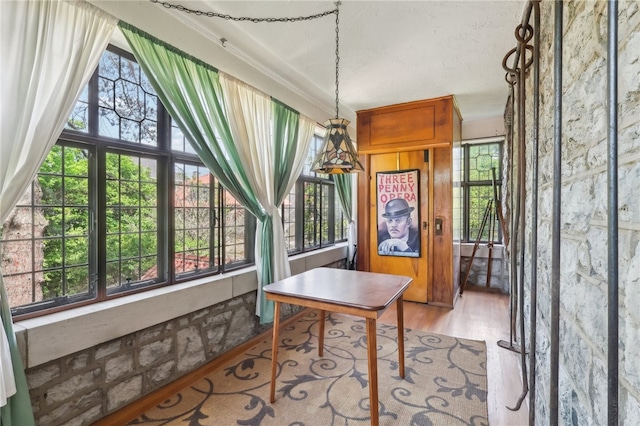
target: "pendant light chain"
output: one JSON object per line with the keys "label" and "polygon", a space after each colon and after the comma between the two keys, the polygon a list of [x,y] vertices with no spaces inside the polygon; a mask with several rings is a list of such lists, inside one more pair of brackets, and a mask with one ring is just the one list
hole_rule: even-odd
{"label": "pendant light chain", "polygon": [[335,9],[312,15],[295,17],[283,17],[279,18],[269,17],[265,18],[247,17],[235,17],[228,14],[223,14],[211,11],[204,12],[206,11],[191,9],[184,6],[172,4],[166,1],[158,0],[148,0],[152,3],[159,4],[168,9],[174,9],[189,14],[193,14],[197,16],[203,16],[223,19],[233,21],[247,21],[255,23],[260,23],[264,22],[269,23],[295,22],[312,20],[322,18],[332,14],[337,14],[337,8]]}
{"label": "pendant light chain", "polygon": [[[175,5],[163,0],[148,0],[152,3],[159,4],[165,8],[172,9],[185,13],[214,18],[219,18],[231,21],[245,21],[255,23],[280,23],[306,21],[319,19],[335,13],[335,118],[325,121],[326,131],[321,148],[311,166],[312,170],[319,173],[334,174],[361,172],[364,168],[358,157],[357,152],[352,143],[347,130],[348,120],[339,118],[339,64],[340,60],[339,49],[339,11],[340,1],[335,2],[335,9],[307,16],[274,18],[236,17],[211,11],[206,11],[190,9],[181,5]],[[223,38],[221,42],[224,47],[227,40]]]}
{"label": "pendant light chain", "polygon": [[335,92],[336,98],[335,100],[336,114],[335,118],[338,119],[339,115],[339,62],[340,58],[339,53],[339,9],[340,3],[339,1],[335,3],[336,5],[335,13],[336,17],[335,19],[336,25],[336,30],[335,28],[336,36],[336,47],[335,51],[336,57],[335,61],[336,67]]}
{"label": "pendant light chain", "polygon": [[[159,4],[167,9],[174,9],[189,14],[193,14],[197,16],[204,16],[214,18],[219,18],[232,21],[248,21],[254,23],[277,23],[306,21],[319,19],[335,13],[335,22],[336,26],[335,31],[336,35],[335,39],[336,43],[335,53],[336,57],[335,62],[335,72],[336,76],[335,81],[335,118],[339,118],[339,63],[340,59],[339,52],[339,11],[340,1],[335,2],[335,9],[316,14],[296,17],[270,17],[266,18],[248,17],[238,17],[227,14],[223,14],[211,11],[205,11],[188,8],[182,5],[177,5],[161,0],[148,0],[152,3]],[[223,45],[226,41],[224,38]]]}

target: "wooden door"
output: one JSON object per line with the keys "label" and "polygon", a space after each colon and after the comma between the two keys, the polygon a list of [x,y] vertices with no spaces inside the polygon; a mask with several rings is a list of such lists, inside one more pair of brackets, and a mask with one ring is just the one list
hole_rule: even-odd
{"label": "wooden door", "polygon": [[[429,235],[428,223],[430,223],[429,200],[429,164],[425,159],[425,151],[398,152],[370,155],[370,175],[369,235],[369,271],[409,276],[413,278],[413,282],[404,294],[404,300],[426,303],[429,299],[430,290],[428,273],[429,263]],[[388,256],[378,254],[378,221],[385,221],[380,216],[382,212],[378,211],[377,184],[376,178],[377,172],[384,172],[419,169],[419,222],[413,225],[419,229],[420,235],[420,257]]]}

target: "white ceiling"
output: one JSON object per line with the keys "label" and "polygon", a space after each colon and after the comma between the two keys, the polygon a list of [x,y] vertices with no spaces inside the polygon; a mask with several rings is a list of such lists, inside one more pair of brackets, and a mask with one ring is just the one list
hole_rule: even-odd
{"label": "white ceiling", "polygon": [[[339,75],[340,115],[352,120],[358,110],[455,94],[464,121],[471,121],[502,116],[508,92],[501,63],[504,55],[515,46],[514,29],[520,21],[525,4],[524,0],[469,1],[367,1],[343,0],[340,9],[340,50]],[[335,110],[335,14],[316,20],[293,23],[264,23],[236,22],[185,13],[146,1],[138,3],[138,8],[156,8],[206,37],[219,47],[223,37],[225,50],[294,92],[331,111]],[[170,3],[202,11],[213,11],[234,16],[263,17],[293,17],[309,15],[333,9],[335,5],[330,1],[299,0],[295,1],[205,1],[165,0]],[[175,27],[159,37],[169,43],[181,32]]]}

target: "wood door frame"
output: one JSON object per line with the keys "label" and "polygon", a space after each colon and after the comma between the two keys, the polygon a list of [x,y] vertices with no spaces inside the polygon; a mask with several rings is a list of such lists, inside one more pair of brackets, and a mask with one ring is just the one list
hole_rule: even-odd
{"label": "wood door frame", "polygon": [[[371,164],[371,155],[409,151],[429,151],[428,211],[424,218],[428,218],[427,260],[430,264],[428,268],[427,303],[439,306],[453,308],[458,297],[460,250],[455,248],[454,229],[455,214],[453,208],[454,187],[453,150],[461,144],[461,117],[453,95],[358,111],[357,130],[358,151],[365,170],[358,178],[357,195],[357,236],[358,240],[357,269],[369,272],[372,266],[370,232],[371,227],[378,225],[372,223],[369,214],[371,199],[376,194],[370,194]],[[435,231],[436,219],[441,223],[440,232]]]}
{"label": "wood door frame", "polygon": [[[361,155],[360,159],[364,167],[364,172],[358,175],[357,204],[357,216],[358,220],[357,233],[358,248],[357,253],[357,269],[363,271],[371,271],[371,265],[370,252],[371,248],[370,233],[372,228],[377,228],[377,223],[372,223],[369,209],[375,196],[371,191],[371,181],[375,179],[372,173],[372,167],[371,163],[372,155],[389,154],[404,152],[426,152],[428,156],[427,166],[427,206],[426,215],[422,211],[420,215],[421,221],[427,222],[427,230],[422,229],[422,223],[418,224],[421,233],[426,233],[427,237],[426,252],[420,259],[424,259],[427,264],[426,287],[426,303],[430,303],[433,299],[433,276],[432,267],[434,259],[433,254],[434,247],[433,243],[434,197],[434,168],[432,162],[434,157],[432,148],[424,149],[417,149],[403,149],[384,153],[366,154]],[[421,187],[421,198],[425,189]]]}

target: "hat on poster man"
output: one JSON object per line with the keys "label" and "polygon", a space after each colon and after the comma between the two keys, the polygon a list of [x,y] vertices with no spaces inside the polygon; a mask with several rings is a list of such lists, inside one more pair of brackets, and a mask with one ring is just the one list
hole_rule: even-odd
{"label": "hat on poster man", "polygon": [[382,215],[382,217],[387,218],[395,218],[399,217],[408,216],[414,209],[414,207],[410,207],[408,203],[405,199],[401,199],[397,198],[389,201],[385,206],[385,211]]}

